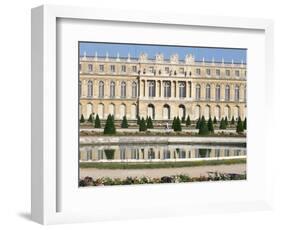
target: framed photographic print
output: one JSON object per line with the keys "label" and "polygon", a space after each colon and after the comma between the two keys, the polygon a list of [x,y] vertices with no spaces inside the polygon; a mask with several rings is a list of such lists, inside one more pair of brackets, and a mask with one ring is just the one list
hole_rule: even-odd
{"label": "framed photographic print", "polygon": [[114,10],[106,10],[56,6],[42,6],[32,10],[32,219],[44,224],[115,219],[158,217],[225,211],[241,211],[271,208],[270,127],[256,125],[268,118],[266,111],[273,110],[274,102],[270,88],[273,83],[272,66],[272,24],[271,20],[218,17],[201,17],[181,15],[164,15],[146,12],[118,12]]}
{"label": "framed photographic print", "polygon": [[79,156],[80,186],[123,185],[191,182],[222,180],[246,180],[246,131],[247,127],[246,76],[247,70],[246,57],[247,49],[194,47],[176,46],[85,42],[79,41],[79,115],[80,121]]}

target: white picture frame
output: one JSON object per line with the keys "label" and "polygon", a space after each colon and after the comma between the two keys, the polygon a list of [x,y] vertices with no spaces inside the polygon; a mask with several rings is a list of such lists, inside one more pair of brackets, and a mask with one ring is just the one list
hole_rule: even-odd
{"label": "white picture frame", "polygon": [[[272,207],[272,187],[273,183],[271,163],[272,159],[271,132],[272,127],[263,127],[261,132],[255,132],[254,121],[260,118],[267,119],[270,114],[262,112],[254,118],[254,114],[258,111],[258,103],[255,103],[255,98],[263,99],[260,105],[264,111],[273,111],[275,104],[272,88],[274,83],[273,66],[273,24],[272,20],[242,18],[199,16],[164,14],[152,12],[125,11],[45,5],[32,9],[32,182],[32,196],[31,211],[33,220],[42,224],[50,224],[119,219],[175,216],[199,213],[222,212],[230,212],[268,209]],[[102,22],[108,25],[112,23],[147,25],[153,28],[159,27],[173,29],[173,27],[183,30],[187,28],[216,29],[229,31],[234,30],[244,31],[245,35],[245,42],[250,43],[250,37],[246,38],[249,31],[257,32],[259,38],[256,44],[252,40],[253,46],[262,45],[261,51],[255,51],[263,57],[255,57],[254,53],[249,53],[249,89],[248,103],[253,105],[248,115],[249,119],[248,126],[248,144],[250,152],[256,152],[256,155],[250,155],[247,166],[249,173],[248,180],[244,182],[235,182],[219,184],[211,183],[196,183],[192,186],[184,184],[176,185],[153,185],[141,186],[105,188],[89,188],[80,190],[78,195],[77,187],[73,188],[73,183],[77,178],[70,176],[69,183],[64,182],[66,172],[72,168],[76,165],[75,157],[68,160],[56,153],[61,151],[64,141],[59,139],[59,132],[65,133],[65,126],[59,127],[58,113],[63,112],[62,108],[70,111],[74,111],[73,116],[77,116],[77,107],[66,107],[58,108],[58,99],[65,100],[66,95],[72,97],[75,101],[77,85],[72,81],[62,90],[58,77],[61,73],[59,69],[58,45],[59,24],[61,20],[79,21],[77,28],[85,21],[90,22]],[[192,200],[187,199],[181,202],[176,196],[174,199],[168,198],[163,205],[163,190],[172,198],[176,193],[192,195]],[[131,203],[132,194],[145,194],[135,201],[135,206]],[[67,132],[77,133],[77,124],[72,124]],[[92,194],[99,197],[94,206],[92,201],[87,198]],[[106,197],[113,193],[122,198],[121,200]],[[199,197],[208,187],[210,196]],[[215,194],[225,187],[225,193],[219,196]],[[211,40],[211,36],[202,38],[202,42],[206,40]],[[146,197],[149,192],[153,198]],[[250,77],[256,75],[258,80]],[[255,89],[261,90],[258,95]],[[118,35],[118,39],[122,39],[122,35]],[[262,174],[258,171],[262,168]],[[246,192],[240,195],[240,191]],[[235,192],[238,196],[232,196]],[[64,205],[67,201],[70,205]],[[173,45],[176,40],[171,41]],[[75,134],[71,138],[75,138]]]}

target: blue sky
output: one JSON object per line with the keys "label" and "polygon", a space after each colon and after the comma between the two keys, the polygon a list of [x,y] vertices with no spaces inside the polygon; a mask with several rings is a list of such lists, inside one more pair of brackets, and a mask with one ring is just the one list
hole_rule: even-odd
{"label": "blue sky", "polygon": [[231,62],[233,58],[233,61],[240,64],[242,59],[245,64],[247,49],[225,48],[192,47],[182,46],[175,46],[153,45],[124,44],[116,43],[106,43],[84,42],[80,42],[80,53],[81,57],[86,51],[87,56],[94,56],[96,51],[98,54],[98,56],[105,56],[108,51],[109,56],[114,57],[119,53],[120,57],[127,57],[129,52],[132,57],[138,57],[140,53],[144,52],[148,54],[149,58],[154,58],[156,53],[163,53],[166,60],[173,54],[177,53],[182,61],[184,59],[186,54],[193,54],[195,57],[195,59],[200,61],[204,57],[205,61],[211,61],[213,57],[215,61],[220,62],[223,57],[225,62]]}

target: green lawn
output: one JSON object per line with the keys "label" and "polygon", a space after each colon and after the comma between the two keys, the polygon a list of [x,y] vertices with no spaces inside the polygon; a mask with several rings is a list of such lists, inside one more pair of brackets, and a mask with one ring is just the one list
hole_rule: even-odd
{"label": "green lawn", "polygon": [[246,163],[246,159],[225,159],[221,160],[204,160],[200,161],[178,162],[145,162],[135,163],[129,162],[131,163],[115,162],[80,162],[80,168],[89,168],[108,169],[141,169],[162,168],[168,168],[189,167],[199,166],[216,165],[221,165],[240,164],[244,164]]}

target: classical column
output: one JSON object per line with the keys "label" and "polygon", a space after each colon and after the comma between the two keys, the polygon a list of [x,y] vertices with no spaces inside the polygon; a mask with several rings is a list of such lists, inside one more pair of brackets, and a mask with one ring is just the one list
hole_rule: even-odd
{"label": "classical column", "polygon": [[192,82],[191,83],[191,98],[194,99],[196,98],[195,92],[196,90],[196,83]]}
{"label": "classical column", "polygon": [[145,89],[144,92],[145,90],[145,97],[148,98],[148,86],[147,82],[149,81],[145,80],[145,87],[144,85]]}
{"label": "classical column", "polygon": [[142,80],[138,82],[140,82],[139,85],[140,83],[139,88],[139,95],[141,99],[143,96],[143,81]]}
{"label": "classical column", "polygon": [[104,98],[109,98],[110,94],[110,82],[109,84],[110,81],[109,80],[105,80],[104,83]]}
{"label": "classical column", "polygon": [[188,86],[189,96],[190,100],[192,98],[194,94],[193,89],[193,84],[190,80]]}
{"label": "classical column", "polygon": [[220,99],[221,101],[225,101],[225,85],[223,84],[221,84],[220,95]]}
{"label": "classical column", "polygon": [[212,83],[210,84],[211,90],[211,101],[216,101],[216,84]]}
{"label": "classical column", "polygon": [[201,100],[205,100],[206,98],[206,84],[204,83],[199,84],[201,85],[201,91],[200,93],[201,95],[200,94]]}
{"label": "classical column", "polygon": [[172,99],[174,96],[175,90],[174,92],[175,88],[174,85],[174,81],[171,81],[171,95]]}
{"label": "classical column", "polygon": [[93,80],[93,94],[94,98],[97,98],[98,97],[99,89],[99,80]]}
{"label": "classical column", "polygon": [[235,98],[234,94],[235,96],[235,91],[234,93],[235,89],[235,85],[234,84],[230,84],[230,101],[234,101]]}
{"label": "classical column", "polygon": [[87,81],[85,80],[81,80],[81,89],[82,93],[81,91],[81,97],[86,97],[87,95]]}
{"label": "classical column", "polygon": [[179,83],[180,82],[176,81],[176,87],[175,85],[176,93],[176,98],[179,98]]}
{"label": "classical column", "polygon": [[120,90],[121,92],[120,86],[120,82],[117,80],[115,83],[115,92],[116,98],[120,98]]}
{"label": "classical column", "polygon": [[161,92],[161,98],[164,98],[164,89],[163,82],[162,80],[160,84],[161,90],[160,88]]}
{"label": "classical column", "polygon": [[155,80],[155,95],[156,99],[158,99],[160,95],[159,96],[158,87],[158,82],[159,81]]}

